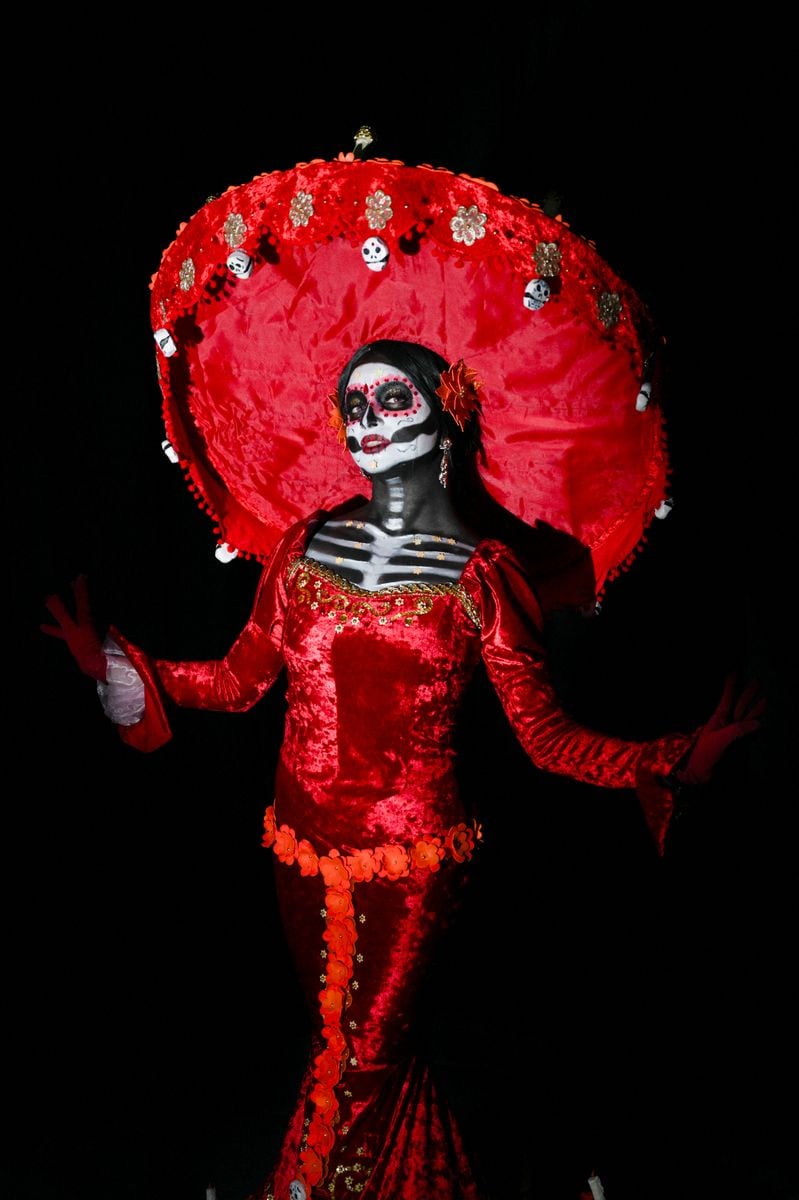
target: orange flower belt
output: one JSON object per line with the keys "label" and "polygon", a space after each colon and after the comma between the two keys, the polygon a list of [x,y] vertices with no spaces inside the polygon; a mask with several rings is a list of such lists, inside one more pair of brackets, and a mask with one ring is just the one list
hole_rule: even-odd
{"label": "orange flower belt", "polygon": [[[352,1002],[353,970],[358,932],[352,895],[354,885],[380,878],[395,880],[410,874],[411,869],[438,871],[443,860],[468,861],[483,836],[479,822],[454,824],[443,837],[419,838],[409,844],[385,844],[372,849],[357,849],[345,855],[335,848],[320,856],[308,839],[297,839],[295,831],[285,824],[277,826],[274,807],[266,808],[262,845],[273,850],[277,858],[287,865],[298,865],[302,875],[313,876],[321,874],[325,887],[323,951],[325,970],[320,980],[324,985],[318,996],[325,1050],[314,1058],[313,1084],[309,1095],[314,1110],[302,1139],[293,1195],[308,1196],[311,1188],[326,1178],[328,1159],[336,1140],[335,1128],[339,1122],[339,1101],[335,1090],[349,1067],[357,1068],[358,1062],[342,1030],[342,1015]],[[330,1187],[333,1196],[336,1186],[335,1175]],[[369,1170],[364,1162],[364,1183]]]}
{"label": "orange flower belt", "polygon": [[385,844],[372,849],[362,849],[343,855],[336,849],[330,849],[326,855],[319,855],[307,839],[297,840],[294,830],[285,824],[277,826],[274,807],[269,805],[265,813],[262,846],[273,849],[278,860],[288,865],[299,864],[302,875],[313,876],[321,873],[326,886],[348,886],[352,883],[369,882],[374,877],[395,880],[409,874],[411,868],[437,871],[444,859],[450,858],[457,862],[464,862],[471,858],[476,845],[482,840],[482,827],[477,821],[452,825],[444,837],[420,838],[409,844]]}

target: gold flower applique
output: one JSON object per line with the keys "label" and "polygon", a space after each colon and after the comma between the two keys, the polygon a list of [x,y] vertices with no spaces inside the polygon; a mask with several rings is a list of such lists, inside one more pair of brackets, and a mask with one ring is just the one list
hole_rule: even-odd
{"label": "gold flower applique", "polygon": [[456,216],[451,219],[450,224],[454,241],[470,246],[477,240],[482,239],[485,235],[485,223],[487,219],[487,214],[480,212],[475,204],[468,207],[462,206],[458,208]]}
{"label": "gold flower applique", "polygon": [[393,215],[391,205],[392,201],[391,196],[378,189],[374,194],[367,196],[366,201],[367,212],[366,216],[367,224],[371,230],[383,230]]}
{"label": "gold flower applique", "polygon": [[307,226],[314,212],[313,201],[313,194],[302,191],[298,191],[292,199],[290,207],[290,218],[295,228],[301,226]]}
{"label": "gold flower applique", "polygon": [[181,265],[179,272],[179,282],[180,288],[184,291],[189,291],[194,284],[196,275],[194,261],[190,257],[185,259]]}
{"label": "gold flower applique", "polygon": [[603,325],[609,329],[617,323],[621,315],[622,305],[621,299],[618,293],[612,292],[602,292],[599,297],[597,303],[597,310],[599,318]]}
{"label": "gold flower applique", "polygon": [[230,213],[226,220],[223,229],[224,237],[227,244],[232,250],[240,245],[244,239],[248,227],[239,213]]}
{"label": "gold flower applique", "polygon": [[538,275],[542,277],[555,277],[560,273],[561,261],[561,252],[557,243],[553,242],[537,242],[533,257]]}

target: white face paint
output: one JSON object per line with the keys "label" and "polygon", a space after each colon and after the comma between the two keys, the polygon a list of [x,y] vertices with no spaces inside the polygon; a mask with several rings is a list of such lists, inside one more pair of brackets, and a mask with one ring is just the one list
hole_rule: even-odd
{"label": "white face paint", "polygon": [[380,474],[419,458],[437,447],[439,436],[438,422],[430,405],[409,378],[389,363],[364,363],[353,371],[348,384],[345,400],[345,414],[347,445],[357,466],[370,475]]}
{"label": "white face paint", "polygon": [[289,1186],[289,1192],[290,1200],[307,1200],[307,1194],[306,1189],[302,1181],[298,1179],[294,1179]]}

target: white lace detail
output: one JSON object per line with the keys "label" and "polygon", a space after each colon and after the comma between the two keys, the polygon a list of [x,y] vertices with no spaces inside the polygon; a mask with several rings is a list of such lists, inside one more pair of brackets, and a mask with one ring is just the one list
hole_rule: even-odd
{"label": "white lace detail", "polygon": [[143,680],[121,648],[110,636],[106,636],[103,647],[107,662],[107,683],[98,682],[97,690],[105,715],[116,724],[126,726],[136,724],[143,716],[145,705],[145,690]]}

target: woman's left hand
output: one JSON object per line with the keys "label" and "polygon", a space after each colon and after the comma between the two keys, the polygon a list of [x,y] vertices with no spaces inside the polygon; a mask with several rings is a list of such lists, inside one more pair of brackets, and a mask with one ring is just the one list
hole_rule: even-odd
{"label": "woman's left hand", "polygon": [[760,728],[760,719],[765,709],[766,702],[760,691],[758,681],[751,681],[736,698],[737,677],[732,673],[727,676],[719,703],[708,722],[702,727],[696,743],[683,767],[678,768],[675,774],[680,783],[689,785],[705,783],[710,779],[717,762],[730,744],[739,738]]}
{"label": "woman's left hand", "polygon": [[100,682],[105,682],[107,677],[107,660],[103,651],[102,640],[95,627],[90,608],[86,579],[81,575],[72,584],[75,612],[73,617],[59,595],[54,593],[45,600],[45,605],[58,624],[43,624],[39,627],[43,633],[64,641],[82,672]]}

